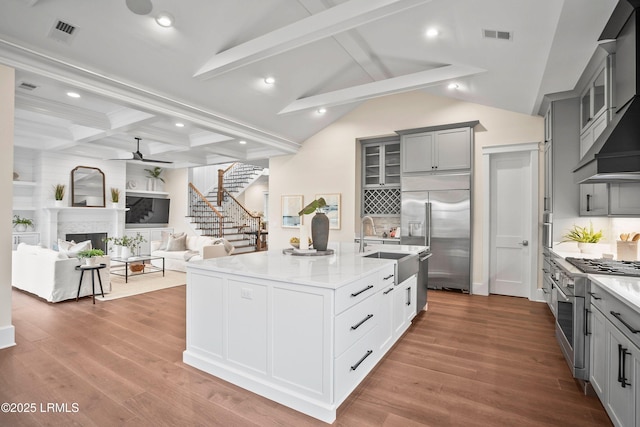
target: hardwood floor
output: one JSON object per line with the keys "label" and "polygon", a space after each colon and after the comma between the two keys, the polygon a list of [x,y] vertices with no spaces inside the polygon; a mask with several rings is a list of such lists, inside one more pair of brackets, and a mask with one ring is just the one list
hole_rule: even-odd
{"label": "hardwood floor", "polygon": [[[0,426],[272,426],[310,426],[326,424],[217,379],[182,363],[182,352],[185,347],[185,286],[92,305],[90,298],[69,302],[49,304],[21,291],[13,291],[13,323],[16,328],[17,346],[0,351],[0,402],[36,403],[37,411],[30,413],[0,413]],[[486,297],[429,291],[429,311],[419,315],[408,332],[339,409],[335,426],[423,426],[605,426],[612,425],[597,398],[582,395],[573,380],[554,337],[553,318],[546,305],[516,298],[497,296]],[[47,403],[67,404],[66,412],[47,411]]]}

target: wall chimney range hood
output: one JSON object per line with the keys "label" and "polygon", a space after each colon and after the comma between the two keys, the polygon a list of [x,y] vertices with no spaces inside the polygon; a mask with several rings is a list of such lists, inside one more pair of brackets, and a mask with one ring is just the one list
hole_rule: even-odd
{"label": "wall chimney range hood", "polygon": [[640,86],[640,26],[638,21],[640,17],[640,0],[620,0],[601,35],[599,41],[610,46],[615,38],[615,59],[614,94],[618,107],[606,129],[602,133],[587,152],[574,170],[575,183],[640,182],[640,95],[638,94]]}

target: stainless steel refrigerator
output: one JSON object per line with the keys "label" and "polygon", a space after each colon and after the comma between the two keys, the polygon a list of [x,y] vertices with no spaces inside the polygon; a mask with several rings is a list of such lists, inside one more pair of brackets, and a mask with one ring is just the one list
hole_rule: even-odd
{"label": "stainless steel refrigerator", "polygon": [[417,284],[433,289],[451,289],[469,292],[471,272],[470,256],[471,246],[471,219],[470,174],[452,174],[450,175],[419,175],[403,176],[402,181],[401,222],[401,244],[429,246],[432,253],[428,266],[427,283]]}

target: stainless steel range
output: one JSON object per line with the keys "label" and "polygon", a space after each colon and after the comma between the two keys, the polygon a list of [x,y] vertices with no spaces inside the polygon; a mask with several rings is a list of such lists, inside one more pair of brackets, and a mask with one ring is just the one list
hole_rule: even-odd
{"label": "stainless steel range", "polygon": [[551,261],[551,278],[554,295],[553,299],[556,305],[556,337],[563,353],[575,378],[587,381],[589,377],[588,367],[589,363],[589,344],[587,326],[587,308],[590,302],[589,295],[589,282],[585,273],[581,271],[560,257],[554,256]]}
{"label": "stainless steel range", "polygon": [[553,256],[551,260],[551,277],[556,313],[556,337],[575,378],[587,381],[589,377],[589,338],[588,321],[590,301],[590,286],[586,274],[614,275],[640,277],[640,262],[626,261],[619,261],[608,259],[590,259]]}
{"label": "stainless steel range", "polygon": [[566,260],[577,268],[582,272],[589,274],[600,274],[625,276],[640,277],[640,261],[622,261],[607,259],[587,259],[567,257]]}

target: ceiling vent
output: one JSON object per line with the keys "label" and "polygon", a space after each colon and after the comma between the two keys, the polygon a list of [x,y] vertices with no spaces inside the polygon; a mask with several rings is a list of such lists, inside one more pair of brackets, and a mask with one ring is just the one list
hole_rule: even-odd
{"label": "ceiling vent", "polygon": [[18,88],[24,90],[28,91],[32,91],[36,89],[38,87],[34,84],[23,81],[19,83]]}
{"label": "ceiling vent", "polygon": [[77,27],[63,21],[57,20],[54,25],[51,29],[49,33],[49,38],[50,38],[63,43],[70,44],[73,39],[77,33]]}
{"label": "ceiling vent", "polygon": [[483,29],[482,31],[483,33],[483,37],[489,39],[508,40],[508,41],[512,40],[513,36],[512,32],[495,30]]}

